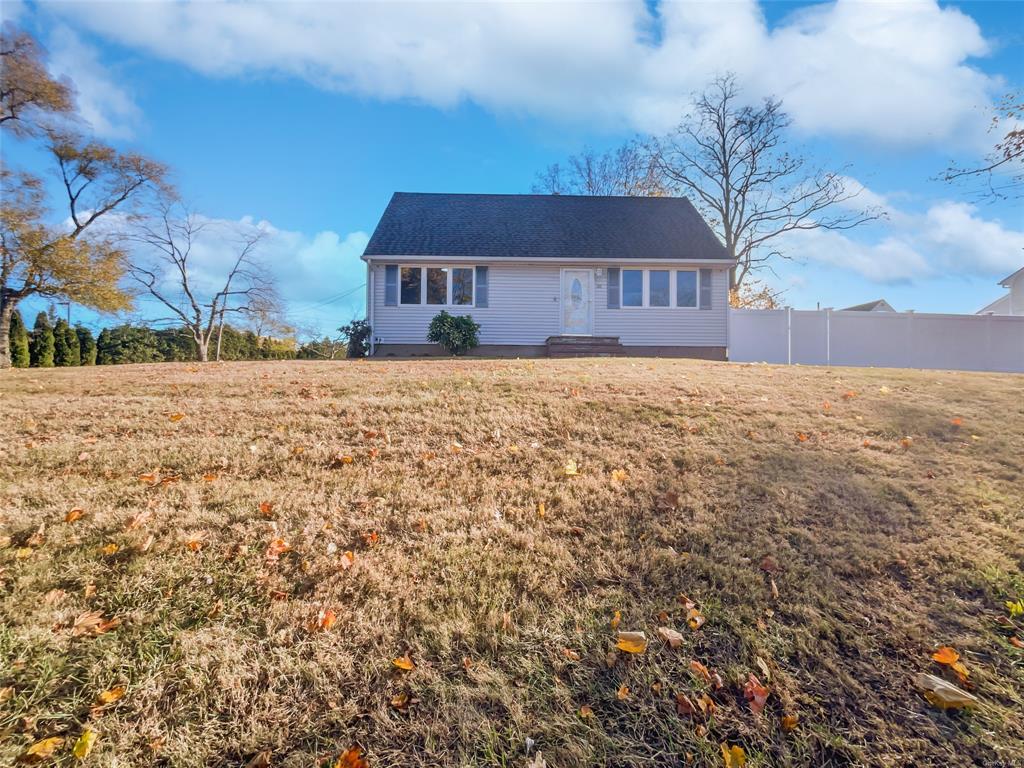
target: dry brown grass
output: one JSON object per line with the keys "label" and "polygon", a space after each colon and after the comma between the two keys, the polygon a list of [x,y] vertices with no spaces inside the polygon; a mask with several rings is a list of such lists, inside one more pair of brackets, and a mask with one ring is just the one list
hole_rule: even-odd
{"label": "dry brown grass", "polygon": [[[310,766],[358,742],[378,766],[525,766],[527,738],[552,766],[722,765],[719,743],[742,745],[754,765],[1021,765],[1024,761],[1024,652],[1010,645],[1003,601],[1024,597],[1024,378],[998,375],[796,368],[619,360],[212,364],[8,372],[0,376],[0,530],[11,539],[0,550],[0,689],[0,763],[9,763],[37,738],[67,736],[55,762],[71,764],[70,746],[87,724],[100,732],[90,765],[239,766],[265,750],[273,766]],[[980,707],[952,715],[929,707],[912,685],[916,672],[944,673],[929,655],[945,643],[962,652]],[[677,714],[673,696],[705,688],[688,669],[693,658],[723,675],[714,716],[702,724]],[[654,640],[643,656],[609,658],[617,609],[624,628],[653,634],[662,622],[683,632],[685,643],[674,651]],[[123,622],[99,637],[73,637],[69,624],[90,609]],[[752,671],[772,690],[763,716],[752,715],[741,687]],[[698,632],[687,628],[680,593],[697,602],[708,621]],[[339,615],[330,631],[310,631],[306,625],[326,606]],[[124,698],[90,714],[97,693],[126,685]],[[270,564],[264,550],[276,535],[293,547]],[[777,561],[778,600],[761,565],[766,555]],[[417,667],[404,673],[390,661],[408,651]],[[390,704],[402,692],[417,700],[403,713]],[[151,485],[137,479],[150,471],[177,481]],[[780,728],[785,713],[801,718],[793,733]],[[153,516],[129,532],[128,521],[147,509]],[[577,460],[580,475],[566,478],[562,466]],[[74,506],[85,510],[80,521],[62,522]],[[339,452],[354,462],[329,469]],[[349,549],[355,565],[339,567]]]}

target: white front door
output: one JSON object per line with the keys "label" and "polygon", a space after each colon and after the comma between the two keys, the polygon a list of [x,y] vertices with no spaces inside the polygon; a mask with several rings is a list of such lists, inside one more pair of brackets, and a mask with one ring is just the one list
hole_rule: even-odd
{"label": "white front door", "polygon": [[591,288],[592,278],[592,271],[588,269],[565,269],[562,273],[562,333],[568,335],[592,335],[592,292]]}

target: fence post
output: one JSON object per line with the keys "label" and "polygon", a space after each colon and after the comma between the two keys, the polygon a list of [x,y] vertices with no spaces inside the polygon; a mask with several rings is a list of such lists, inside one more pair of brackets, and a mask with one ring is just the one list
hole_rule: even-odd
{"label": "fence post", "polygon": [[792,331],[791,314],[792,308],[787,306],[786,310],[787,332],[787,365],[792,365]]}

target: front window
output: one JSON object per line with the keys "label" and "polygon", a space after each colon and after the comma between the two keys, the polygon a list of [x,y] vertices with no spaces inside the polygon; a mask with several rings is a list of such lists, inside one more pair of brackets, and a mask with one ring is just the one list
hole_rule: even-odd
{"label": "front window", "polygon": [[431,267],[426,269],[427,277],[427,304],[436,305],[447,305],[448,291],[448,282],[449,270],[446,268],[437,268]]}
{"label": "front window", "polygon": [[639,307],[643,306],[643,270],[632,270],[628,269],[622,271],[622,306],[627,307]]}
{"label": "front window", "polygon": [[454,268],[452,271],[452,305],[473,305],[473,268]]}
{"label": "front window", "polygon": [[422,269],[419,267],[401,267],[401,282],[400,299],[402,304],[418,304],[422,303],[421,287],[422,283]]}
{"label": "front window", "polygon": [[654,307],[666,307],[670,306],[670,272],[667,270],[651,270],[649,273],[649,306]]}
{"label": "front window", "polygon": [[676,307],[696,307],[698,292],[697,272],[693,270],[685,271],[681,270],[676,272]]}

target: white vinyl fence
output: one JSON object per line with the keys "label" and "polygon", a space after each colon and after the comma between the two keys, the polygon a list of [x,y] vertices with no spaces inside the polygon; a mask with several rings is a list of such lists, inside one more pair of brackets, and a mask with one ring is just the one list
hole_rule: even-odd
{"label": "white vinyl fence", "polygon": [[729,317],[729,359],[734,361],[846,366],[921,368],[986,371],[1024,372],[1024,316],[966,315],[820,310],[783,310],[731,310]]}

